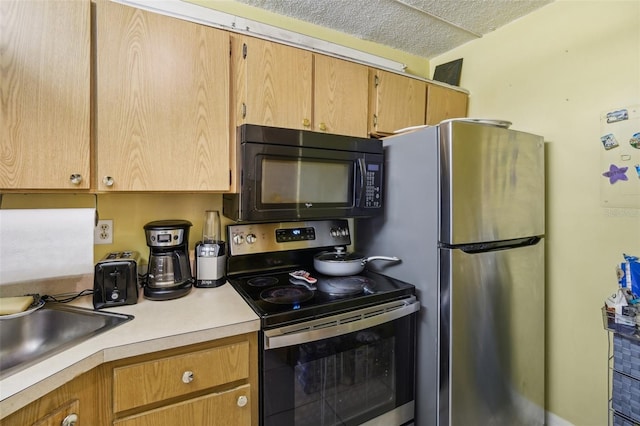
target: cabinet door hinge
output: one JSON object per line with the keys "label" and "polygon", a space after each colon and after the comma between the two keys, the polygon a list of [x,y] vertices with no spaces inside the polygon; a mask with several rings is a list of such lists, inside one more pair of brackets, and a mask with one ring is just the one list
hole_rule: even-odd
{"label": "cabinet door hinge", "polygon": [[378,87],[379,83],[379,76],[376,75],[374,78],[374,84],[376,88]]}
{"label": "cabinet door hinge", "polygon": [[376,114],[374,114],[373,117],[373,125],[376,126],[377,126],[378,118]]}
{"label": "cabinet door hinge", "polygon": [[247,55],[247,44],[245,43],[243,43],[242,53],[243,59],[246,59]]}
{"label": "cabinet door hinge", "polygon": [[246,105],[243,101],[241,109],[242,118],[244,119],[245,117],[246,119],[247,109]]}

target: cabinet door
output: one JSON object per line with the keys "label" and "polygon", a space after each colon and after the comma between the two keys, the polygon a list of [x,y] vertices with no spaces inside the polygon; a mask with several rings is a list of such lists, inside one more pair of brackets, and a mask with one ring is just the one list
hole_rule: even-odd
{"label": "cabinet door", "polygon": [[425,124],[426,90],[426,82],[380,70],[371,70],[370,79],[370,92],[371,112],[370,133],[384,135],[405,127]]}
{"label": "cabinet door", "polygon": [[90,0],[57,2],[2,0],[0,5],[0,61],[2,68],[1,96],[2,118],[0,125],[0,189],[87,189],[90,184]]}
{"label": "cabinet door", "polygon": [[33,423],[33,426],[56,426],[63,425],[66,419],[69,423],[72,421],[78,422],[79,418],[79,400],[74,400],[64,405],[53,412]]}
{"label": "cabinet door", "polygon": [[113,426],[164,426],[187,425],[213,425],[236,426],[251,426],[250,385],[243,385],[228,391],[204,396],[160,408],[114,421]]}
{"label": "cabinet door", "polygon": [[311,130],[312,110],[312,53],[285,45],[249,37],[239,37],[234,44],[234,57],[239,57],[238,64],[239,72],[234,74],[236,81],[235,87],[238,93],[236,99],[237,117],[236,124],[248,123],[279,127]]}
{"label": "cabinet door", "polygon": [[108,379],[100,368],[96,368],[84,373],[58,388],[7,416],[3,418],[4,413],[0,413],[0,425],[5,426],[59,426],[65,418],[77,418],[77,425],[104,425],[110,423],[111,416],[108,404],[100,403],[95,401],[105,401],[107,397],[101,390]]}
{"label": "cabinet door", "polygon": [[229,186],[229,34],[220,30],[111,2],[97,2],[97,188],[101,190],[130,191],[204,191],[227,190]]}
{"label": "cabinet door", "polygon": [[323,55],[314,55],[314,109],[313,130],[317,131],[361,137],[367,137],[368,105],[368,67],[359,64],[338,59]]}
{"label": "cabinet door", "polygon": [[468,94],[432,84],[427,84],[426,124],[435,125],[444,120],[452,118],[459,118],[467,116]]}

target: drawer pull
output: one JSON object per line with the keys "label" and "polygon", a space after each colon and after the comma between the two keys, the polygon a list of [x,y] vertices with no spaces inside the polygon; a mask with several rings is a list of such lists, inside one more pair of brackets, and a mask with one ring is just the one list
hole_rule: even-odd
{"label": "drawer pull", "polygon": [[67,415],[63,420],[62,419],[61,426],[74,426],[77,424],[78,420],[78,415],[74,413]]}
{"label": "drawer pull", "polygon": [[182,379],[183,383],[187,384],[191,383],[194,379],[194,373],[191,371],[185,371],[182,376]]}
{"label": "drawer pull", "polygon": [[243,395],[238,397],[237,404],[239,407],[243,407],[247,405],[248,401],[248,398],[245,396]]}

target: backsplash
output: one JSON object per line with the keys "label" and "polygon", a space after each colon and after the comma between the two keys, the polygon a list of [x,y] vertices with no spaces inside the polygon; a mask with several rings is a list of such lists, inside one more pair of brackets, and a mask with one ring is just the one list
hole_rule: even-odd
{"label": "backsplash", "polygon": [[[222,210],[222,195],[217,193],[213,194],[181,193],[111,193],[103,194],[3,194],[1,209],[92,207],[96,209],[100,219],[113,219],[113,244],[93,245],[93,264],[112,251],[133,250],[140,252],[143,264],[147,263],[148,254],[143,227],[147,223],[154,220],[175,219],[187,220],[193,223],[189,236],[189,246],[191,250],[201,238],[205,210]],[[223,229],[230,221],[221,215]]]}
{"label": "backsplash", "polygon": [[95,219],[95,208],[60,208],[38,209],[0,209],[0,274],[0,285],[58,277],[76,276],[91,273],[93,269],[93,235]]}

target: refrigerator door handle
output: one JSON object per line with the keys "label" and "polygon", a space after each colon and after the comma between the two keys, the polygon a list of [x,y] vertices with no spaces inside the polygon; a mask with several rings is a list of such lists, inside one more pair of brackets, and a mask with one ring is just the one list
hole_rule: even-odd
{"label": "refrigerator door handle", "polygon": [[511,240],[481,243],[450,245],[441,243],[439,248],[452,249],[457,249],[469,254],[479,253],[502,250],[531,246],[538,244],[542,238],[542,236],[534,236]]}

